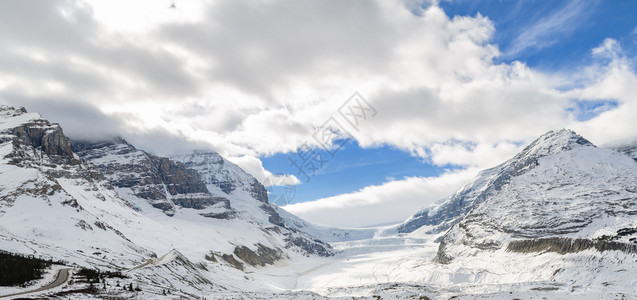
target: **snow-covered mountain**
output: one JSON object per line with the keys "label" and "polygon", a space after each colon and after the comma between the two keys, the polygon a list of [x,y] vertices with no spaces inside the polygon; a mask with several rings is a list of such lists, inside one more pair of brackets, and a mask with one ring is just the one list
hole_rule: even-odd
{"label": "snow-covered mountain", "polygon": [[[179,270],[204,279],[193,282],[189,287],[213,291],[219,287],[232,288],[237,281],[220,282],[217,274],[235,274],[239,281],[248,280],[244,271],[300,256],[328,256],[334,253],[329,245],[294,227],[287,227],[275,208],[269,204],[264,186],[236,166],[228,163],[216,153],[197,153],[180,157],[185,163],[153,155],[137,149],[120,138],[98,142],[70,141],[59,126],[21,108],[17,109],[3,106],[0,111],[0,250],[60,259],[77,265],[103,269],[126,270],[152,281],[155,274],[161,274],[168,285],[189,274],[178,274],[169,270]],[[178,257],[180,266],[157,271],[170,257]],[[167,253],[179,253],[151,265],[144,262]]]}
{"label": "snow-covered mountain", "polygon": [[[127,202],[122,200],[97,168],[83,162],[71,150],[70,140],[65,137],[59,125],[42,119],[38,114],[28,113],[22,108],[0,107],[0,239],[3,250],[21,253],[43,255],[79,264],[112,267],[131,264],[153,255],[152,251],[135,243],[119,229],[122,222],[111,222],[124,214],[126,219],[133,220],[138,216]],[[107,216],[101,212],[110,211]]]}
{"label": "snow-covered mountain", "polygon": [[[494,182],[478,196],[465,201],[471,206],[470,211],[461,216],[462,220],[453,226],[442,238],[437,259],[442,262],[448,262],[458,255],[472,255],[481,250],[497,250],[508,245],[512,251],[525,243],[542,243],[549,247],[558,247],[559,243],[571,243],[577,238],[588,245],[564,251],[581,251],[589,248],[606,249],[616,249],[637,252],[637,243],[632,243],[637,236],[637,164],[629,157],[611,150],[599,148],[568,129],[545,134],[509,161],[489,171],[497,170],[496,175],[486,172],[482,176],[491,175],[489,179],[481,177],[481,182],[488,181]],[[501,184],[504,174],[507,184]]]}
{"label": "snow-covered mountain", "polygon": [[548,133],[542,136],[528,146],[520,153],[503,164],[480,172],[475,181],[463,187],[454,194],[442,199],[430,207],[424,209],[413,216],[398,227],[398,231],[402,233],[411,232],[426,225],[431,226],[431,232],[439,232],[447,229],[457,223],[463,218],[477,205],[483,202],[499,192],[502,188],[510,183],[511,179],[524,174],[535,168],[539,163],[540,158],[567,151],[584,146],[595,146],[587,140],[569,130],[561,130]]}
{"label": "snow-covered mountain", "polygon": [[[500,249],[504,242],[517,238],[538,238],[562,236],[596,238],[614,231],[637,226],[637,180],[637,164],[630,157],[612,150],[598,148],[584,138],[569,130],[551,131],[540,137],[513,158],[498,166],[481,172],[475,180],[454,194],[419,212],[398,227],[398,232],[410,232],[423,227],[434,233],[449,229],[442,241],[440,257],[443,261],[449,260],[446,250],[449,244],[460,244],[478,249]],[[632,237],[627,235],[617,240],[626,242]]]}

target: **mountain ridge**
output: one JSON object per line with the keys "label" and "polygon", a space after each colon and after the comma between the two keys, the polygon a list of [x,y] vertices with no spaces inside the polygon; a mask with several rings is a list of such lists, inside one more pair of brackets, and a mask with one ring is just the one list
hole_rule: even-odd
{"label": "mountain ridge", "polygon": [[[267,200],[267,194],[253,192],[266,189],[253,178],[236,166],[235,174],[239,172],[252,183],[261,185],[255,189],[249,186],[238,186],[228,194],[216,192],[222,189],[215,182],[205,181],[200,173],[180,162],[150,154],[136,148],[120,138],[99,142],[74,142],[64,135],[61,127],[21,108],[1,107],[0,115],[0,240],[3,250],[61,259],[69,263],[92,268],[119,270],[129,269],[157,256],[173,250],[183,254],[188,264],[180,263],[158,267],[153,271],[144,267],[131,271],[139,278],[152,281],[155,271],[160,272],[165,280],[178,280],[182,275],[175,273],[178,269],[205,278],[197,282],[213,282],[214,272],[247,272],[252,268],[299,256],[331,256],[335,252],[329,245],[296,228],[289,228]],[[218,290],[219,286],[213,283],[205,289]],[[238,271],[236,262],[243,266]],[[209,260],[208,256],[222,259]]]}
{"label": "mountain ridge", "polygon": [[592,143],[569,129],[563,129],[556,131],[551,131],[541,136],[509,160],[495,167],[481,171],[475,181],[462,187],[455,193],[438,201],[431,206],[420,211],[395,228],[400,233],[408,233],[424,226],[433,226],[429,231],[433,233],[442,232],[455,224],[476,205],[508,183],[511,178],[521,174],[535,167],[539,158],[578,147],[595,147]]}

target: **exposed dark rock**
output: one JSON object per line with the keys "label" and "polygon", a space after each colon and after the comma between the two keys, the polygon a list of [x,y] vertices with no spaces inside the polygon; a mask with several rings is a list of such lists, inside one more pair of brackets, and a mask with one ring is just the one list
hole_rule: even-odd
{"label": "exposed dark rock", "polygon": [[260,182],[235,165],[225,159],[215,152],[195,152],[191,154],[175,156],[174,159],[183,163],[186,167],[194,169],[198,171],[202,176],[205,183],[219,187],[224,193],[229,194],[238,189],[246,191],[255,199],[264,203],[268,203],[267,190]]}
{"label": "exposed dark rock", "polygon": [[17,137],[14,141],[14,146],[27,145],[40,150],[51,157],[61,158],[69,161],[69,162],[73,160],[73,154],[70,141],[63,133],[59,124],[52,124],[45,120],[35,120],[29,123],[24,124],[11,130],[10,133],[15,135]]}
{"label": "exposed dark rock", "polygon": [[261,244],[257,244],[257,252],[252,251],[252,250],[245,246],[239,246],[234,249],[233,253],[235,255],[246,263],[252,266],[264,266],[267,264],[272,264],[277,261],[283,258],[283,254],[281,250],[269,248]]}
{"label": "exposed dark rock", "polygon": [[268,203],[268,194],[267,190],[258,180],[254,179],[252,183],[252,187],[250,191],[251,195],[257,200],[266,203]]}
{"label": "exposed dark rock", "polygon": [[444,238],[440,240],[440,242],[436,256],[435,255],[434,261],[442,264],[446,264],[450,263],[453,259],[454,258],[446,254],[445,250],[447,246],[447,244]]}
{"label": "exposed dark rock", "polygon": [[331,252],[332,247],[330,245],[319,240],[315,240],[311,241],[305,238],[301,237],[292,237],[287,239],[289,247],[292,245],[300,248],[304,250],[308,253],[326,257],[333,255],[332,250]]}
{"label": "exposed dark rock", "polygon": [[585,239],[579,238],[556,237],[552,238],[531,239],[511,241],[507,247],[507,251],[523,253],[544,252],[555,252],[560,254],[575,253],[593,248],[601,252],[613,250],[621,251],[627,253],[637,253],[637,245],[611,241]]}
{"label": "exposed dark rock", "polygon": [[[64,165],[76,165],[81,162],[75,158],[71,148],[70,140],[64,134],[61,127],[56,123],[52,123],[43,119],[37,119],[38,115],[33,115],[34,119],[4,131],[0,142],[5,143],[11,141],[13,145],[13,151],[6,156],[11,164],[23,167],[30,167],[36,165],[42,165],[48,167],[55,168],[58,164],[64,169],[69,169]],[[24,108],[15,109],[11,107],[3,106],[0,109],[0,114],[7,117],[15,117],[27,113]],[[62,173],[69,173],[62,171],[58,171]]]}
{"label": "exposed dark rock", "polygon": [[218,219],[230,219],[235,217],[235,212],[231,211],[224,211],[226,212],[218,213],[201,213],[200,215],[204,217]]}
{"label": "exposed dark rock", "polygon": [[107,230],[107,228],[106,224],[100,221],[96,221],[94,224],[99,228],[105,231]]}
{"label": "exposed dark rock", "polygon": [[613,149],[620,152],[625,154],[631,157],[636,161],[637,161],[637,142],[634,142],[634,143],[626,145],[615,147],[611,149]]}
{"label": "exposed dark rock", "polygon": [[211,195],[207,193],[202,193],[202,195],[189,195],[186,197],[176,197],[172,199],[173,203],[181,207],[186,208],[190,208],[200,210],[209,207],[218,203],[227,203],[223,206],[226,208],[229,208],[228,200],[224,198],[220,197],[216,197]]}
{"label": "exposed dark rock", "polygon": [[233,254],[224,254],[220,256],[222,257],[221,258],[235,268],[243,271],[244,269],[244,267],[242,263],[237,260],[236,259]]}
{"label": "exposed dark rock", "polygon": [[273,208],[268,204],[264,204],[260,206],[269,216],[268,221],[269,219],[269,222],[278,226],[285,227],[285,223],[284,221],[275,209]]}
{"label": "exposed dark rock", "polygon": [[83,220],[79,220],[76,226],[86,231],[87,230],[93,230],[93,229],[87,222]]}
{"label": "exposed dark rock", "polygon": [[617,240],[621,238],[626,236],[637,235],[637,227],[632,228],[628,227],[630,228],[622,228],[618,230],[616,235],[604,235],[596,239],[599,239],[597,240],[610,241]]}
{"label": "exposed dark rock", "polygon": [[216,256],[214,252],[210,251],[210,253],[205,255],[205,259],[212,262],[218,262],[218,259],[217,261]]}

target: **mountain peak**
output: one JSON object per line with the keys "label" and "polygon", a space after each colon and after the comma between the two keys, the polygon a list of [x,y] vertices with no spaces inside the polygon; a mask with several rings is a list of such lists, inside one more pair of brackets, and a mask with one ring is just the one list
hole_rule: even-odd
{"label": "mountain peak", "polygon": [[511,178],[519,176],[538,166],[540,158],[583,147],[596,147],[591,142],[571,130],[563,129],[545,133],[530,144],[514,157],[495,167],[482,171],[476,181],[462,188],[455,194],[443,199],[433,206],[425,208],[397,227],[398,232],[411,232],[425,225],[432,225],[436,227],[431,232],[437,232],[448,229],[466,215],[476,205],[480,203],[509,183]]}
{"label": "mountain peak", "polygon": [[4,105],[0,105],[0,112],[9,113],[14,113],[15,115],[19,115],[25,113],[27,113],[27,111],[24,107],[20,107],[16,108],[11,106]]}
{"label": "mountain peak", "polygon": [[23,124],[31,122],[35,120],[40,120],[41,116],[37,113],[28,113],[24,107],[19,107],[17,108],[9,106],[4,105],[0,105],[0,131],[14,128]]}
{"label": "mountain peak", "polygon": [[595,145],[583,137],[571,130],[567,129],[561,129],[554,131],[549,131],[538,138],[523,150],[518,156],[545,156],[565,151],[568,151],[579,147],[588,146],[595,147]]}

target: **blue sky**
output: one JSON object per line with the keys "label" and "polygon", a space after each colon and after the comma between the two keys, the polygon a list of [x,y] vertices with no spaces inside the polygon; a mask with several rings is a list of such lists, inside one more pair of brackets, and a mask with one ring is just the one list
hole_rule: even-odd
{"label": "blue sky", "polygon": [[[275,155],[261,158],[264,168],[274,173],[294,174],[302,183],[295,186],[295,194],[286,198],[290,203],[276,203],[282,205],[303,202],[351,192],[372,185],[379,185],[388,181],[401,180],[407,177],[422,177],[437,176],[450,169],[457,168],[452,166],[436,166],[412,155],[407,152],[388,146],[365,148],[361,148],[354,139],[350,139],[345,145],[332,156],[326,153],[323,167],[314,174],[303,175],[290,163],[290,158],[294,159],[297,153]],[[270,191],[278,195],[285,191],[274,186]]]}
{"label": "blue sky", "polygon": [[[628,0],[608,1],[568,1],[564,0],[546,1],[529,0],[525,1],[489,1],[454,0],[450,1],[441,1],[440,5],[450,17],[457,16],[474,16],[479,13],[493,21],[495,28],[495,34],[491,43],[496,44],[504,55],[496,60],[506,62],[515,60],[522,61],[531,67],[546,70],[555,70],[570,69],[590,63],[592,49],[598,46],[607,38],[612,38],[618,41],[628,56],[634,56],[637,49],[637,38],[635,16],[637,9],[637,2]],[[527,38],[533,43],[516,48],[517,44],[525,34],[534,38]]]}
{"label": "blue sky", "polygon": [[[637,1],[493,1],[455,0],[439,2],[440,6],[450,18],[457,16],[476,16],[478,13],[489,18],[494,23],[495,33],[490,43],[497,45],[502,55],[495,58],[494,63],[509,63],[513,61],[520,61],[535,69],[552,72],[570,71],[592,63],[591,51],[609,37],[618,40],[626,56],[634,56],[637,48],[637,29],[636,25]],[[464,168],[457,165],[437,165],[403,150],[389,146],[361,148],[355,140],[347,143],[345,147],[326,163],[323,168],[308,180],[302,176],[297,176],[302,182],[295,187],[294,197],[288,197],[290,204],[314,200],[357,191],[362,188],[408,177],[421,177],[438,176],[449,170]],[[579,121],[587,121],[606,111],[616,108],[618,104],[614,99],[592,101],[573,99],[572,106],[566,109]],[[260,157],[265,168],[274,173],[297,174],[287,158],[293,153]],[[281,193],[280,189],[273,187],[271,192]]]}

